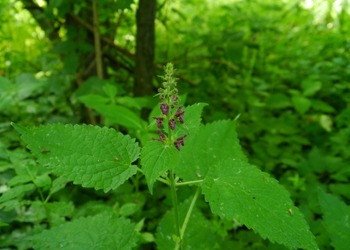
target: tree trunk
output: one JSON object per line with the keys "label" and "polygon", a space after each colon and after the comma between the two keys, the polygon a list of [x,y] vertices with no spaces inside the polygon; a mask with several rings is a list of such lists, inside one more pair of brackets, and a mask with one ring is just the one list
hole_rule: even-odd
{"label": "tree trunk", "polygon": [[134,90],[135,96],[143,96],[152,94],[152,81],[154,70],[154,65],[153,63],[154,59],[155,37],[155,25],[154,25],[156,9],[156,0],[140,0],[136,16],[137,22],[136,49],[135,83]]}

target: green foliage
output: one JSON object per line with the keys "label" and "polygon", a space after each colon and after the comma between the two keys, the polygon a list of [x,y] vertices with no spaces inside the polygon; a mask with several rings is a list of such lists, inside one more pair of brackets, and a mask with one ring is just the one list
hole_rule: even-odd
{"label": "green foliage", "polygon": [[268,238],[273,242],[277,242],[285,245],[291,249],[303,248],[304,249],[319,249],[314,241],[314,236],[310,233],[309,228],[299,210],[294,205],[289,197],[289,193],[273,178],[246,162],[239,159],[229,159],[217,162],[211,167],[209,173],[204,180],[203,187],[203,192],[213,212],[219,214],[221,218],[235,219],[257,232],[264,238]]}
{"label": "green foliage", "polygon": [[[184,181],[203,180],[209,170],[218,160],[227,158],[238,159],[245,161],[248,161],[241,150],[235,129],[236,121],[219,121],[214,123],[205,125],[200,127],[196,135],[191,138],[186,143],[187,147],[182,151],[180,162],[176,167],[175,171]],[[201,155],[201,157],[193,157],[197,155]]]}
{"label": "green foliage", "polygon": [[141,162],[145,176],[147,180],[148,186],[151,193],[153,193],[153,186],[158,177],[162,175],[168,170],[173,168],[176,163],[178,162],[179,154],[173,146],[169,145],[163,145],[155,141],[151,141],[145,145],[142,150],[141,157]]}
{"label": "green foliage", "polygon": [[39,163],[53,170],[54,173],[59,176],[64,175],[67,181],[72,181],[76,184],[80,184],[84,187],[93,187],[97,190],[102,189],[106,192],[119,186],[126,180],[137,172],[137,167],[131,164],[139,157],[139,148],[137,143],[129,137],[116,132],[114,129],[102,128],[84,125],[80,126],[65,125],[59,124],[26,129],[18,125],[13,124],[17,131],[22,134],[22,139],[28,143],[28,147],[39,159]]}
{"label": "green foliage", "polygon": [[324,193],[323,191],[319,190],[319,199],[322,210],[323,211],[324,225],[330,236],[332,243],[331,243],[334,248],[340,250],[344,249],[344,250],[348,248],[350,244],[350,228],[349,223],[350,207],[345,204],[333,195]]}
{"label": "green foliage", "polygon": [[131,249],[135,246],[138,239],[137,235],[134,232],[135,225],[128,220],[121,217],[119,218],[113,213],[104,212],[93,217],[81,218],[52,229],[30,237],[30,239],[33,243],[34,249],[45,249],[49,248],[58,249],[68,249],[72,250],[77,249],[117,249],[124,250]]}
{"label": "green foliage", "polygon": [[[214,249],[215,244],[218,238],[213,229],[212,223],[205,218],[199,210],[196,207],[191,214],[189,222],[185,233],[183,239],[183,249],[200,249],[207,250]],[[171,236],[176,235],[176,231],[175,226],[173,223],[174,219],[174,211],[172,210],[166,213],[162,219],[157,229],[156,241],[157,245],[160,250],[170,250],[175,249],[176,243]],[[180,219],[182,223],[185,219],[188,208],[190,205],[190,201],[189,199],[182,203],[179,207]]]}
{"label": "green foliage", "polygon": [[[157,141],[149,142],[151,137],[157,138],[154,116],[160,117],[161,112],[153,97],[135,97],[133,73],[135,69],[136,21],[137,3],[131,0],[98,1],[99,28],[102,44],[104,79],[96,78],[93,31],[86,24],[93,26],[91,3],[84,1],[8,1],[0,2],[0,182],[0,248],[28,249],[34,246],[26,237],[42,233],[83,217],[91,218],[105,211],[126,217],[136,224],[135,232],[139,233],[138,249],[154,249],[168,244],[174,247],[177,237],[173,227],[178,213],[181,226],[195,188],[205,184],[213,182],[212,177],[220,174],[221,167],[229,172],[229,159],[236,159],[254,173],[260,173],[269,179],[273,177],[291,194],[290,198],[299,209],[292,206],[293,215],[283,206],[283,215],[292,218],[302,212],[320,249],[346,248],[346,217],[350,196],[348,184],[350,176],[350,143],[349,46],[350,15],[346,1],[335,2],[313,1],[312,8],[301,1],[204,1],[199,6],[197,1],[158,1],[156,23],[156,49],[155,68],[166,61],[175,62],[182,94],[179,105],[203,102],[210,104],[203,111],[203,126],[199,110],[202,103],[186,107],[185,124],[177,124],[175,136],[187,135],[180,152]],[[137,140],[141,148],[141,158],[121,166],[110,158],[115,155],[106,150],[94,159],[105,161],[102,165],[118,171],[127,166],[134,170],[122,178],[118,187],[113,189],[112,179],[100,182],[100,191],[82,187],[98,176],[100,171],[88,173],[82,163],[76,166],[86,174],[72,176],[71,171],[49,160],[57,151],[38,145],[32,156],[9,123],[33,132],[45,128],[52,123],[97,125],[86,131],[105,131],[106,136],[115,135],[109,141],[114,145],[117,133],[101,127],[111,127]],[[216,245],[211,249],[288,249],[277,243],[273,245],[268,239],[278,242],[283,235],[259,231],[253,222],[246,218],[246,211],[237,214],[229,209],[230,219],[223,219],[211,212],[208,204],[199,197],[190,217],[183,244],[188,240],[187,232],[198,231],[189,238],[202,237],[207,231],[203,228],[210,225]],[[80,143],[63,129],[59,136],[66,134],[69,142],[77,148],[86,149],[85,138],[79,137]],[[173,208],[171,191],[164,187],[173,184],[178,195],[179,213]],[[169,148],[175,154],[171,161],[166,156]],[[154,81],[152,87],[158,90],[162,81]],[[222,173],[224,179],[235,181],[233,176]],[[201,231],[195,227],[196,219],[203,224]],[[163,236],[158,233],[160,228],[169,228]],[[166,135],[170,127],[163,123],[163,131]],[[236,219],[243,218],[249,230]],[[177,175],[172,183],[170,170]],[[59,157],[65,158],[67,151],[62,151]],[[225,197],[233,195],[229,186],[230,193],[224,193]],[[76,178],[81,185],[72,185]],[[148,117],[145,108],[152,110]],[[333,194],[327,196],[318,190]],[[53,125],[64,129],[65,125]],[[232,121],[240,113],[240,118]]]}

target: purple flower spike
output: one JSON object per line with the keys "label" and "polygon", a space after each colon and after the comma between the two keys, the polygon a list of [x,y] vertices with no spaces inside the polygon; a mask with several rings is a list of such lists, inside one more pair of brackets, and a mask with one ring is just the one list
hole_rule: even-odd
{"label": "purple flower spike", "polygon": [[163,127],[162,126],[162,121],[165,119],[161,117],[151,117],[155,119],[156,119],[158,129],[159,128]]}
{"label": "purple flower spike", "polygon": [[174,118],[172,118],[171,120],[170,118],[169,125],[172,130],[176,129],[175,128],[175,126],[176,122]]}
{"label": "purple flower spike", "polygon": [[169,110],[169,106],[165,103],[161,103],[160,105],[160,109],[161,109],[163,115],[167,115]]}
{"label": "purple flower spike", "polygon": [[181,111],[181,108],[183,108],[183,105],[181,105],[176,111],[175,117],[178,117],[181,124],[185,123],[184,122],[184,118],[183,118],[185,111]]}

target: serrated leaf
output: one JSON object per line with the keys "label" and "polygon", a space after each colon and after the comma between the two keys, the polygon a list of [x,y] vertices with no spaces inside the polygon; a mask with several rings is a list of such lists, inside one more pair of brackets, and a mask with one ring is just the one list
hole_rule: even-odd
{"label": "serrated leaf", "polygon": [[349,249],[350,243],[350,224],[349,220],[350,216],[350,207],[340,200],[331,194],[327,194],[319,189],[319,202],[321,206],[323,213],[323,217],[324,221],[323,222],[325,226],[324,228],[329,232],[332,243],[331,243],[334,248],[338,250],[345,250]]}
{"label": "serrated leaf", "polygon": [[142,168],[144,172],[150,192],[153,193],[153,187],[155,180],[165,172],[173,167],[178,161],[179,157],[179,153],[173,145],[164,145],[163,143],[156,141],[149,141],[143,148],[141,154],[141,160]]}
{"label": "serrated leaf", "polygon": [[181,155],[179,163],[176,165],[175,170],[176,174],[185,181],[203,179],[206,175],[210,166],[223,159],[229,158],[232,159],[239,159],[247,162],[247,159],[243,153],[235,131],[236,121],[226,120],[228,121],[220,121],[205,125],[206,126],[201,126],[196,135],[188,140],[185,137],[185,146],[181,148]]}
{"label": "serrated leaf", "polygon": [[186,111],[184,115],[184,124],[177,123],[179,127],[179,134],[187,134],[191,137],[197,129],[198,130],[199,127],[201,122],[201,114],[204,107],[208,105],[209,104],[203,103],[198,103],[187,107],[183,108],[184,111]]}
{"label": "serrated leaf", "polygon": [[88,249],[101,250],[112,249],[125,250],[130,249],[135,246],[138,238],[136,233],[134,230],[134,224],[130,223],[130,221],[123,218],[119,218],[113,213],[105,213],[107,212],[94,216],[95,217],[80,218],[72,222],[69,222],[49,230],[46,230],[39,234],[29,237],[33,244],[33,248],[38,250],[45,249],[56,249],[75,250]]}
{"label": "serrated leaf", "polygon": [[234,219],[252,229],[261,235],[263,239],[267,238],[271,241],[283,244],[291,249],[318,249],[316,244],[307,224],[298,208],[296,208],[289,197],[290,195],[277,181],[255,167],[241,160],[236,160],[228,159],[214,165],[205,179],[202,186],[206,201],[208,201],[212,211],[223,218]]}
{"label": "serrated leaf", "polygon": [[22,134],[21,138],[28,143],[28,147],[38,159],[41,164],[53,170],[56,175],[64,175],[67,181],[74,181],[75,184],[80,184],[84,187],[92,187],[97,190],[102,189],[106,192],[116,188],[137,172],[137,167],[131,164],[139,157],[139,148],[137,143],[127,135],[126,136],[112,129],[85,125],[74,125],[76,126],[58,124],[29,128],[25,128],[13,123],[16,130]]}
{"label": "serrated leaf", "polygon": [[[217,237],[212,229],[213,227],[210,222],[203,216],[199,209],[198,210],[195,206],[192,212],[184,234],[182,246],[182,250],[190,249],[211,250],[213,249],[217,239]],[[166,213],[159,224],[156,235],[156,242],[158,249],[163,250],[171,250],[175,249],[176,244],[172,237],[173,235],[177,235],[174,220],[174,213],[172,209]],[[190,205],[190,200],[187,200],[179,206],[180,224],[181,226],[183,224],[187,211]]]}

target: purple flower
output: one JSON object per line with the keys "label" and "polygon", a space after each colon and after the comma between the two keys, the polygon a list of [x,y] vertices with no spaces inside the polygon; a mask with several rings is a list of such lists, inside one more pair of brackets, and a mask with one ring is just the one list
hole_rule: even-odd
{"label": "purple flower", "polygon": [[163,115],[167,115],[169,110],[169,108],[168,104],[164,103],[162,103],[160,104],[160,108],[161,110]]}
{"label": "purple flower", "polygon": [[172,130],[176,129],[175,128],[175,126],[176,122],[174,118],[172,118],[171,120],[170,118],[169,125]]}
{"label": "purple flower", "polygon": [[178,138],[174,143],[175,147],[180,151],[180,146],[184,146],[185,145],[184,142],[184,138],[188,135],[186,134],[183,136]]}
{"label": "purple flower", "polygon": [[165,119],[161,117],[151,117],[155,119],[156,119],[158,129],[159,128],[163,127],[162,126],[162,121]]}
{"label": "purple flower", "polygon": [[162,140],[166,139],[166,136],[160,131],[162,130],[157,129],[157,132]]}
{"label": "purple flower", "polygon": [[178,117],[181,124],[185,123],[184,122],[184,118],[183,118],[185,111],[181,111],[181,110],[183,107],[183,105],[181,105],[176,111],[175,117]]}
{"label": "purple flower", "polygon": [[156,139],[152,137],[151,139],[156,141],[163,142],[165,142],[163,141],[167,138],[166,137],[159,129],[157,129],[157,133],[159,134],[160,139]]}

